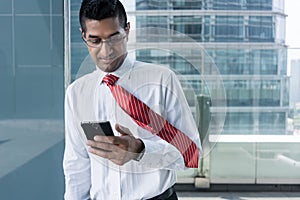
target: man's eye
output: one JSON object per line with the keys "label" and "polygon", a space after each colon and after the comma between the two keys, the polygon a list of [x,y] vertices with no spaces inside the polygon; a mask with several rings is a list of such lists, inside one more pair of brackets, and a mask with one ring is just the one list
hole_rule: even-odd
{"label": "man's eye", "polygon": [[109,40],[113,42],[118,40],[120,38],[115,36],[113,38],[112,36]]}
{"label": "man's eye", "polygon": [[99,44],[101,41],[101,39],[92,39],[94,40],[90,40],[88,41],[94,44]]}
{"label": "man's eye", "polygon": [[110,39],[110,43],[119,43],[117,42],[121,41],[122,37],[118,35],[119,36],[111,37]]}

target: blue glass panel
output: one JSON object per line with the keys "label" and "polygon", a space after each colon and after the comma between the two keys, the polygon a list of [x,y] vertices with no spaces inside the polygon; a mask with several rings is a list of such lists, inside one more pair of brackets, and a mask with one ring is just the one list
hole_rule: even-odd
{"label": "blue glass panel", "polygon": [[64,10],[63,11],[64,7],[64,1],[62,0],[52,0],[52,13],[55,14],[63,14]]}
{"label": "blue glass panel", "polygon": [[16,114],[18,118],[53,118],[55,110],[53,105],[54,99],[58,96],[54,96],[53,79],[54,72],[51,67],[46,68],[32,67],[23,67],[17,69],[16,74]]}
{"label": "blue glass panel", "polygon": [[217,16],[216,18],[215,31],[215,40],[219,42],[235,42],[242,41],[244,38],[244,30],[243,17],[235,16]]}
{"label": "blue glass panel", "polygon": [[275,29],[273,21],[273,17],[269,16],[250,16],[249,19],[249,41],[262,42],[274,42],[274,35]]}
{"label": "blue glass panel", "polygon": [[245,7],[245,1],[235,0],[214,0],[213,3],[213,9],[218,10],[240,10]]}
{"label": "blue glass panel", "polygon": [[24,0],[14,0],[14,10],[16,14],[50,14],[50,0],[26,0],[26,3],[24,3]]}
{"label": "blue glass panel", "polygon": [[247,0],[247,9],[250,10],[272,10],[272,4],[273,0]]}
{"label": "blue glass panel", "polygon": [[[286,113],[284,112],[228,112],[226,116],[226,118],[224,128],[224,134],[243,134],[241,135],[249,134],[253,134],[254,130],[260,130],[259,134],[276,135],[281,134],[285,132],[285,127],[286,121],[285,123]],[[258,122],[257,124],[255,123]]]}
{"label": "blue glass panel", "polygon": [[12,21],[11,17],[7,17],[4,16],[0,17],[1,31],[2,37],[0,37],[0,60],[1,60],[0,64],[0,68],[1,72],[0,75],[4,75],[3,74],[12,76],[12,51],[13,47],[12,46],[13,42],[12,27]]}
{"label": "blue glass panel", "polygon": [[81,43],[83,42],[82,39],[82,38],[80,30],[80,26],[79,19],[78,15],[72,15],[71,18],[72,21],[71,26],[71,31],[70,29],[71,35],[71,43],[79,43],[77,42]]}
{"label": "blue glass panel", "polygon": [[50,17],[16,17],[15,20],[16,47],[17,65],[51,65],[51,51],[50,47],[51,47],[50,43],[52,39],[50,39],[51,35],[50,28]]}
{"label": "blue glass panel", "polygon": [[85,45],[84,46],[83,42],[81,46],[74,44],[71,45],[71,67],[72,65],[71,72],[71,79],[72,81],[76,79],[76,77],[81,65],[85,59],[89,54],[87,49]]}
{"label": "blue glass panel", "polygon": [[198,16],[190,17],[192,16],[179,16],[181,17],[175,16],[174,19],[174,25],[172,26],[175,31],[186,34],[190,37],[197,41],[202,41],[202,18]]}
{"label": "blue glass panel", "polygon": [[[70,2],[70,6],[71,12],[74,11],[77,13],[79,13],[81,2],[80,0],[71,0]],[[72,21],[72,23],[75,23],[79,20],[74,20],[76,21]]]}
{"label": "blue glass panel", "polygon": [[[259,116],[259,127],[265,135],[267,132],[268,136],[269,134],[280,135],[285,133],[286,121],[286,114],[285,112],[279,113],[281,112],[261,112]],[[273,131],[270,131],[271,130]]]}
{"label": "blue glass panel", "polygon": [[154,49],[152,50],[149,49],[145,50],[137,50],[137,54],[136,55],[138,60],[151,63],[156,63],[170,66],[173,70],[181,74],[199,74],[199,73],[195,67],[185,59],[179,56],[174,53],[166,54],[166,51]]}
{"label": "blue glass panel", "polygon": [[0,37],[0,93],[0,118],[10,118],[13,116],[14,108],[14,84],[13,69],[12,62],[13,64],[12,45],[13,41],[12,32],[12,21],[11,17],[0,17],[1,31],[2,29],[1,34],[3,34],[3,37]]}
{"label": "blue glass panel", "polygon": [[12,1],[10,0],[1,0],[0,13],[1,14],[7,14],[12,13]]}
{"label": "blue glass panel", "polygon": [[137,16],[137,28],[153,27],[166,28],[167,28],[168,24],[168,18],[165,16]]}
{"label": "blue glass panel", "polygon": [[62,68],[63,68],[64,54],[64,44],[63,35],[64,29],[63,25],[63,20],[60,19],[63,17],[53,17],[53,19],[52,20],[56,23],[53,23],[52,28],[52,43],[51,48],[52,46],[51,53],[51,64],[52,66],[56,66]]}
{"label": "blue glass panel", "polygon": [[175,10],[179,10],[196,9],[201,9],[202,7],[202,0],[192,0],[194,1],[186,0],[181,0],[179,1],[171,1],[172,5],[172,8]]}
{"label": "blue glass panel", "polygon": [[[64,74],[63,61],[63,17],[53,17],[51,26],[49,14],[50,10],[49,4],[50,0],[45,1],[41,0],[1,0],[0,11],[1,36],[0,41],[0,124],[1,139],[0,144],[0,189],[1,199],[42,199],[46,200],[63,199],[64,185],[63,181],[62,160],[64,142],[63,141],[63,115],[64,83],[63,78]],[[3,10],[12,10],[11,6],[13,2],[15,17],[3,17]],[[53,4],[53,10],[61,10],[62,7],[58,8]]]}
{"label": "blue glass panel", "polygon": [[263,106],[273,107],[280,106],[280,82],[276,80],[265,81],[265,80],[258,81],[252,80],[236,80],[232,81],[225,81],[224,84],[226,90],[227,102],[227,106],[240,106],[245,107],[254,106],[258,106],[265,107]]}
{"label": "blue glass panel", "polygon": [[[226,116],[226,118],[224,128],[225,129],[224,132],[226,134],[251,134],[254,124],[253,113],[249,112],[228,112]],[[248,129],[248,133],[247,131]]]}
{"label": "blue glass panel", "polygon": [[148,1],[142,0],[136,0],[136,10],[163,10],[168,9],[167,3],[168,3],[167,1],[153,0],[146,0]]}
{"label": "blue glass panel", "polygon": [[272,50],[256,49],[219,49],[221,50],[208,51],[209,54],[214,57],[214,60],[218,68],[222,74],[245,74],[243,75],[253,74],[276,75],[278,70],[278,50],[270,49]]}

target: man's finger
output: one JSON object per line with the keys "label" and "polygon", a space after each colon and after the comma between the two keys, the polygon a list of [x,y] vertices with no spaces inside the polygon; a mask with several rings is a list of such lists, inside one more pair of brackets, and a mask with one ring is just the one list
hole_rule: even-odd
{"label": "man's finger", "polygon": [[116,123],[115,128],[120,134],[125,135],[132,135],[129,129],[125,127],[118,124],[117,125]]}
{"label": "man's finger", "polygon": [[88,140],[86,144],[91,147],[94,148],[96,148],[107,151],[114,151],[114,148],[116,146],[110,143],[102,142],[103,141],[99,142],[90,140]]}
{"label": "man's finger", "polygon": [[113,144],[119,144],[120,142],[120,141],[119,137],[115,136],[98,136],[98,135],[94,137],[94,141],[99,142],[101,142]]}
{"label": "man's finger", "polygon": [[111,159],[112,155],[111,157],[112,152],[104,150],[102,150],[95,148],[91,147],[87,150],[89,150],[89,152],[99,156],[103,158],[110,159]]}

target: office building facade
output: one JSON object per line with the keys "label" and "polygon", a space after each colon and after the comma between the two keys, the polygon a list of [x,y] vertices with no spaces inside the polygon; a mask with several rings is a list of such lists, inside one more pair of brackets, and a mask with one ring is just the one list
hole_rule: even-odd
{"label": "office building facade", "polygon": [[[158,1],[141,1],[137,0],[135,10],[132,14],[136,16],[136,28],[155,27],[173,30],[186,34],[204,47],[209,56],[213,59],[224,81],[227,96],[227,116],[223,134],[245,134],[245,130],[249,134],[285,134],[285,121],[288,103],[287,93],[288,79],[286,75],[286,64],[285,28],[285,16],[283,12],[283,1],[274,1],[270,0],[260,1],[243,1],[239,0],[227,1],[218,0],[174,1],[166,1],[162,3]],[[193,66],[179,61],[175,56],[171,55],[165,58],[164,64],[168,64],[171,68],[184,75],[197,75]],[[155,50],[146,50],[137,54],[137,58],[145,61],[161,60],[161,55],[155,56]],[[189,50],[189,44],[182,43],[180,47],[181,51]],[[190,59],[196,59],[200,56],[195,52],[190,51]],[[270,128],[271,120],[274,126]]]}

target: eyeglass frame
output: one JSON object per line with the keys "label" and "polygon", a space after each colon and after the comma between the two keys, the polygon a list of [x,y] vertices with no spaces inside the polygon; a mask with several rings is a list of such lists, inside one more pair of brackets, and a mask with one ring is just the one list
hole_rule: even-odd
{"label": "eyeglass frame", "polygon": [[[127,37],[127,33],[123,34],[122,33],[118,33],[118,34],[112,36],[105,40],[104,40],[100,38],[96,38],[101,40],[100,41],[99,44],[95,45],[90,45],[88,42],[92,41],[90,40],[86,40],[82,35],[82,40],[84,41],[87,46],[94,48],[99,48],[101,49],[103,45],[103,43],[108,43],[106,44],[110,46],[111,47],[112,47],[119,44],[122,41]],[[111,39],[116,36],[120,36],[119,40],[118,38],[116,42],[117,43],[110,43],[114,40]]]}

